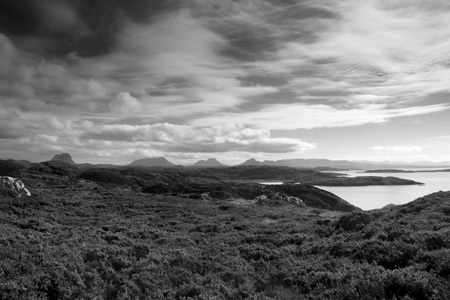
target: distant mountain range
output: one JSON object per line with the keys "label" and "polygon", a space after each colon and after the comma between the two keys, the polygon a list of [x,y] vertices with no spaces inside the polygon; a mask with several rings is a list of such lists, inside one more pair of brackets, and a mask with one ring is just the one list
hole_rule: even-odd
{"label": "distant mountain range", "polygon": [[297,168],[310,168],[328,170],[352,170],[359,169],[392,168],[414,168],[433,167],[442,166],[446,164],[444,162],[442,165],[432,164],[434,163],[427,164],[422,162],[417,164],[401,163],[381,163],[363,162],[359,162],[344,160],[313,159],[290,159],[278,160],[274,161],[266,160],[261,162],[256,160],[252,158],[240,164],[241,165],[248,165],[257,166],[261,165],[274,166],[285,166]]}
{"label": "distant mountain range", "polygon": [[213,158],[211,158],[207,160],[200,160],[194,164],[194,166],[199,167],[221,167],[225,166],[224,164],[220,163],[217,159]]}
{"label": "distant mountain range", "polygon": [[[364,161],[333,160],[323,159],[293,159],[256,161],[256,159],[252,158],[238,165],[241,166],[284,166],[298,168],[314,169],[318,171],[360,170],[387,169],[417,168],[434,167],[449,167],[449,162],[439,164],[430,162],[404,163],[394,163],[388,162],[376,163]],[[180,166],[173,163],[162,157],[154,157],[152,158],[145,158],[136,160],[125,166],[158,167],[171,167]],[[61,161],[81,167],[90,167],[94,166],[103,167],[118,167],[117,165],[83,164],[76,164],[72,159],[69,153],[62,153],[54,156],[50,161]],[[213,157],[206,160],[198,160],[192,167],[222,167],[226,166]]]}

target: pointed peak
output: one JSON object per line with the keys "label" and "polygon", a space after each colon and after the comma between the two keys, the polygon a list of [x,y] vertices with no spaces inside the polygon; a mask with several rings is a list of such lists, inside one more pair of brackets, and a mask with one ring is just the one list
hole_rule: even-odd
{"label": "pointed peak", "polygon": [[264,163],[259,161],[258,162],[255,158],[251,158],[240,164],[240,165],[244,166],[247,165],[261,165]]}

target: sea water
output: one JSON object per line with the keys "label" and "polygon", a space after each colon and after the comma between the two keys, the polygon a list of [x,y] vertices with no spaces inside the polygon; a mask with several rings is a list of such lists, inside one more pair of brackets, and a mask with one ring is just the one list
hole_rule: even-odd
{"label": "sea water", "polygon": [[410,202],[420,197],[439,191],[450,191],[450,172],[430,172],[408,173],[361,173],[361,171],[343,171],[342,173],[352,177],[357,176],[380,176],[384,177],[391,176],[412,180],[424,183],[424,185],[387,186],[338,187],[318,186],[317,187],[328,191],[336,195],[350,203],[364,210],[368,210],[381,208],[389,204],[393,204],[398,205]]}

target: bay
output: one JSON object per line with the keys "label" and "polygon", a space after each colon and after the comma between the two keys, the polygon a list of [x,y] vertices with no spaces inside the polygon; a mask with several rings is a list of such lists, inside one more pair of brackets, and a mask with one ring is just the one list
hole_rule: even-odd
{"label": "bay", "polygon": [[[339,172],[350,176],[383,176],[381,177],[392,176],[412,180],[424,183],[424,185],[390,186],[373,186],[351,187],[340,187],[316,186],[328,191],[336,195],[350,203],[364,210],[369,210],[381,208],[387,205],[392,204],[398,205],[405,204],[423,196],[440,191],[446,191],[450,190],[450,172],[430,172],[408,173],[361,173],[361,171],[347,171]],[[423,168],[419,170],[425,171]]]}

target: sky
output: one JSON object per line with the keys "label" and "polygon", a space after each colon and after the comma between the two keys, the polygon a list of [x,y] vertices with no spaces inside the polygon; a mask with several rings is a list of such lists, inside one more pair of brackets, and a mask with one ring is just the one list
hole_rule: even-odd
{"label": "sky", "polygon": [[76,162],[125,164],[139,158],[163,156],[173,163],[186,164],[213,157],[226,164],[236,164],[248,159],[267,160],[310,158],[408,162],[425,161],[450,161],[450,1],[444,0],[99,0],[1,0],[0,5],[0,159],[23,159],[31,161],[46,161],[56,153],[68,152]]}

